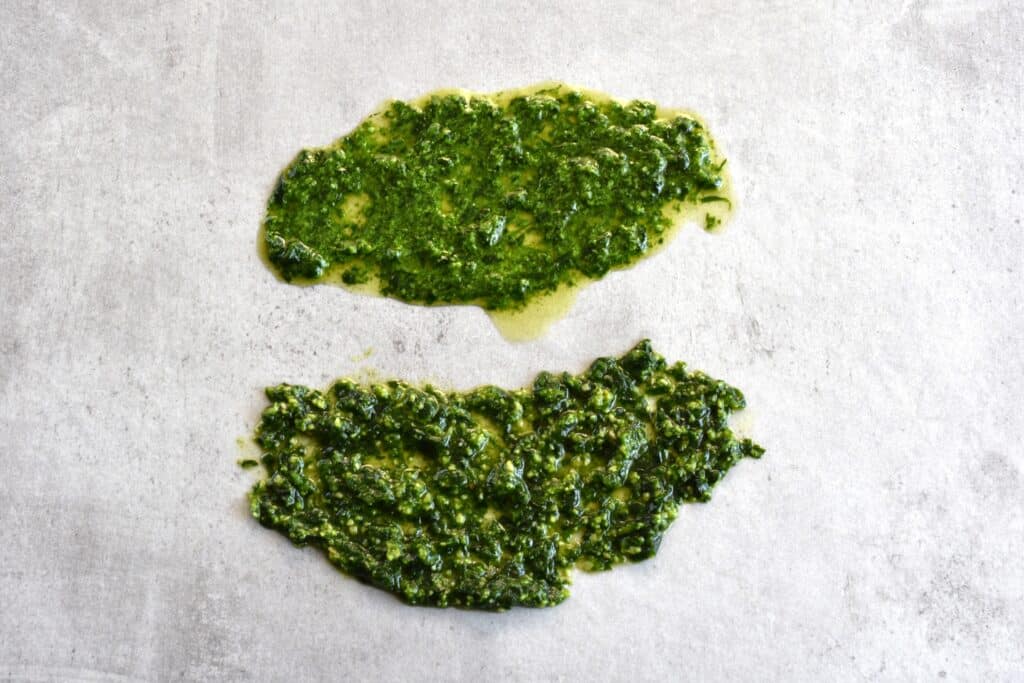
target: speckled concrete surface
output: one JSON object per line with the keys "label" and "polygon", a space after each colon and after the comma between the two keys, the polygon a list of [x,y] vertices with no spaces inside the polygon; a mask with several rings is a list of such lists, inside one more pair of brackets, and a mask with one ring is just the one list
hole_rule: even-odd
{"label": "speckled concrete surface", "polygon": [[[669,10],[650,3],[408,4],[231,2],[130,3],[41,1],[0,5],[0,678],[16,680],[483,680],[862,680],[1020,680],[1024,675],[1024,532],[1022,215],[1024,15],[1014,3],[817,3],[702,2]],[[749,429],[769,453],[734,469],[709,505],[685,508],[654,561],[576,580],[572,598],[556,609],[495,614],[415,609],[337,574],[313,551],[296,549],[246,516],[245,493],[254,476],[234,464],[262,406],[261,387],[284,380],[317,384],[364,370],[462,388],[488,381],[516,387],[544,368],[579,370],[595,356],[621,352],[645,335],[671,359],[684,359],[746,390]],[[254,241],[274,175],[300,147],[328,143],[388,97],[412,97],[441,85],[493,90],[552,78],[703,112],[730,158],[743,204],[730,232],[713,238],[691,229],[659,256],[586,289],[570,315],[536,343],[509,344],[475,308],[421,309],[328,288],[295,288],[279,284],[258,260]]]}

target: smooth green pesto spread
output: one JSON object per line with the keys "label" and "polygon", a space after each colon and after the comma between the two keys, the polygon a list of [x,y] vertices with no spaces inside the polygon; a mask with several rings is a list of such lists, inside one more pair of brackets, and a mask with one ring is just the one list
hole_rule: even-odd
{"label": "smooth green pesto spread", "polygon": [[745,407],[741,391],[679,363],[670,366],[644,341],[620,358],[600,358],[580,375],[541,373],[530,388],[509,391],[490,385],[466,392],[446,392],[396,381],[367,385],[341,379],[325,392],[287,384],[267,389],[271,404],[263,413],[256,435],[267,475],[250,492],[252,514],[263,524],[283,532],[296,544],[319,546],[335,566],[412,604],[500,609],[516,606],[551,606],[567,598],[570,567],[599,570],[653,556],[682,502],[708,501],[712,488],[741,457],[760,457],[762,448],[733,434],[726,421],[731,412]]}
{"label": "smooth green pesto spread", "polygon": [[381,294],[414,303],[478,304],[489,310],[518,309],[534,297],[635,262],[662,241],[682,205],[698,207],[704,227],[714,228],[730,204],[725,191],[724,163],[706,129],[693,115],[661,110],[648,101],[622,102],[559,84],[488,96],[462,92],[436,93],[411,103],[395,100],[328,148],[303,150],[281,175],[269,202],[263,230],[267,257],[285,280],[316,281],[335,271],[348,286],[372,281]]}

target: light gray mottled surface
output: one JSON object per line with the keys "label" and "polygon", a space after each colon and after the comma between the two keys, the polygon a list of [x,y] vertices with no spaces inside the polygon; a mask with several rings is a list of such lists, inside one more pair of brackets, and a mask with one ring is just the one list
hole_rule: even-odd
{"label": "light gray mottled surface", "polygon": [[[818,3],[703,2],[670,10],[646,3],[432,4],[177,2],[141,10],[133,3],[43,1],[0,5],[0,678],[18,680],[638,679],[777,680],[1017,679],[1024,677],[1024,452],[1022,104],[1024,14],[1016,3],[874,3],[870,10]],[[255,475],[234,465],[263,404],[261,387],[284,380],[316,384],[364,370],[462,388],[487,381],[517,387],[543,368],[579,370],[597,355],[621,352],[645,335],[665,354],[722,377],[747,391],[751,432],[769,452],[734,469],[709,505],[686,507],[654,561],[577,579],[571,599],[556,609],[491,614],[411,608],[338,574],[315,552],[299,550],[246,517],[245,493]],[[691,229],[659,256],[586,289],[569,317],[538,342],[510,345],[477,309],[422,309],[326,287],[297,289],[277,282],[256,257],[255,238],[273,177],[300,147],[328,143],[389,97],[412,97],[442,85],[494,90],[552,78],[703,112],[730,158],[743,206],[729,232],[712,237]]]}

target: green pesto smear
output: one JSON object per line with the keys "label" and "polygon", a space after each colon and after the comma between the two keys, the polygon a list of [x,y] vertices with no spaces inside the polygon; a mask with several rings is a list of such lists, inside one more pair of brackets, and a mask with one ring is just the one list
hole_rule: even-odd
{"label": "green pesto smear", "polygon": [[712,488],[740,458],[761,456],[762,447],[734,435],[726,422],[731,412],[745,407],[741,391],[679,363],[670,366],[644,341],[620,358],[600,358],[580,375],[541,373],[530,388],[509,391],[490,385],[466,392],[446,392],[396,381],[367,385],[341,379],[325,392],[289,384],[267,389],[270,401],[256,430],[267,475],[250,492],[252,514],[264,525],[283,532],[296,544],[317,546],[339,569],[416,605],[457,606],[485,609],[555,605],[568,597],[569,569],[604,570],[622,562],[653,557],[681,502],[708,501]]}
{"label": "green pesto smear", "polygon": [[486,95],[455,91],[434,93],[412,103],[393,101],[328,148],[303,150],[282,174],[269,202],[263,233],[267,259],[285,280],[307,282],[330,279],[416,304],[476,304],[490,311],[519,310],[537,298],[632,264],[662,242],[680,215],[696,218],[709,230],[719,224],[730,208],[723,160],[703,124],[692,114],[660,109],[648,101],[621,102],[604,95],[559,84],[546,84],[522,90]]}

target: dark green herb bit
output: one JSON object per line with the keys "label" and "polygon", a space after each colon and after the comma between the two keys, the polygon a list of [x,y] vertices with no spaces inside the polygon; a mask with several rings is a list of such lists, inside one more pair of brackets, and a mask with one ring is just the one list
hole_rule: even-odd
{"label": "dark green herb bit", "polygon": [[517,605],[550,607],[568,597],[569,568],[607,569],[620,562],[653,557],[681,502],[708,501],[712,488],[741,457],[759,457],[764,450],[749,440],[735,438],[727,424],[728,414],[745,406],[740,391],[680,363],[668,367],[646,340],[620,358],[600,358],[582,375],[541,373],[530,388],[510,392],[490,385],[460,394],[395,381],[367,386],[341,379],[325,392],[288,384],[267,389],[270,402],[256,431],[268,475],[251,490],[251,510],[261,523],[285,533],[295,544],[319,546],[335,566],[412,604],[502,609]]}
{"label": "dark green herb bit", "polygon": [[699,203],[723,186],[722,161],[702,124],[687,116],[657,119],[655,106],[648,102],[593,101],[567,87],[551,87],[512,98],[502,104],[482,96],[434,95],[419,105],[396,101],[328,148],[302,151],[281,176],[270,200],[264,225],[268,257],[284,278],[319,279],[335,265],[347,284],[361,283],[376,275],[382,294],[415,303],[475,303],[494,310],[517,308],[534,296],[573,282],[580,275],[595,278],[640,259],[671,225],[663,210],[674,203]]}
{"label": "dark green herb bit", "polygon": [[250,469],[255,467],[259,465],[259,462],[253,459],[242,459],[237,462],[239,466],[244,469]]}

